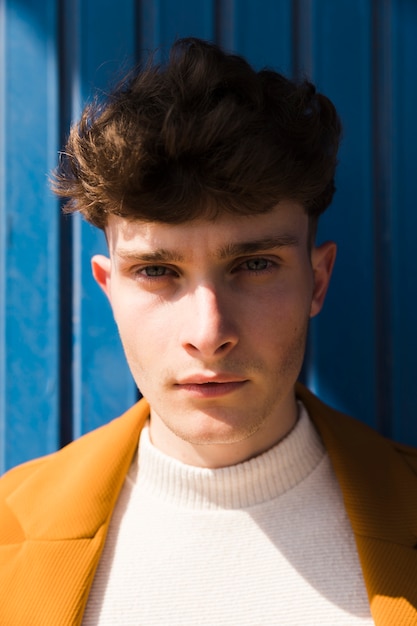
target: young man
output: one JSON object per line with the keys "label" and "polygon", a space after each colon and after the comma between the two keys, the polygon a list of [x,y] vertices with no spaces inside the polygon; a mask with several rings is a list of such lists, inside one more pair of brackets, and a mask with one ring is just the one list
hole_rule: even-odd
{"label": "young man", "polygon": [[331,202],[340,126],[333,104],[306,82],[298,85],[271,71],[256,72],[243,60],[195,38],[176,42],[166,66],[148,66],[112,94],[104,104],[90,104],[71,134],[55,179],[55,191],[70,199],[68,206],[105,231],[110,255],[92,258],[93,275],[109,298],[132,373],[145,399],[120,418],[45,459],[36,460],[10,472],[0,483],[0,623],[5,624],[142,624],[151,625],[226,624],[417,625],[417,452],[390,443],[366,427],[328,408],[296,382],[302,363],[309,319],[321,311],[337,251],[333,243],[314,245],[317,218]]}

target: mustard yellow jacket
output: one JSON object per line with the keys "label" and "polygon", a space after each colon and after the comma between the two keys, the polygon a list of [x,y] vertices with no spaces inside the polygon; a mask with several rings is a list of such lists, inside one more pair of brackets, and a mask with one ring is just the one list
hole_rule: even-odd
{"label": "mustard yellow jacket", "polygon": [[[121,417],[76,441],[57,453],[28,463],[12,470],[0,479],[0,626],[63,626],[80,624],[91,585],[104,543],[113,509],[138,443],[139,433],[150,412],[146,401],[142,400]],[[377,626],[417,626],[417,451],[388,441],[364,425],[329,408],[304,388],[297,385],[297,393],[305,404],[326,446],[343,493],[345,505],[353,529],[374,619]]]}

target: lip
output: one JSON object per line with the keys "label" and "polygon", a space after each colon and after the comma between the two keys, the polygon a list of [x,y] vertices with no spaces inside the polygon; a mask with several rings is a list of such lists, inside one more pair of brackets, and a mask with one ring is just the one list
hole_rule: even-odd
{"label": "lip", "polygon": [[211,373],[212,374],[199,374],[191,375],[183,379],[178,380],[176,384],[181,386],[184,385],[192,385],[211,384],[216,383],[220,384],[231,383],[238,383],[246,381],[247,379],[241,376],[230,373],[219,373],[215,374]]}
{"label": "lip", "polygon": [[186,393],[189,397],[202,398],[215,398],[229,394],[239,390],[249,382],[248,379],[228,374],[220,374],[213,376],[195,375],[182,380],[175,384],[176,388]]}

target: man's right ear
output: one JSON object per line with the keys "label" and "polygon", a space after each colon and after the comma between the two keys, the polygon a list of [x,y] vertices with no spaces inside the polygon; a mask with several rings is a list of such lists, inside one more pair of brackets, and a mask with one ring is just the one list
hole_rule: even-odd
{"label": "man's right ear", "polygon": [[103,255],[94,255],[91,260],[92,272],[93,276],[97,283],[102,289],[110,301],[110,289],[111,267],[111,259]]}

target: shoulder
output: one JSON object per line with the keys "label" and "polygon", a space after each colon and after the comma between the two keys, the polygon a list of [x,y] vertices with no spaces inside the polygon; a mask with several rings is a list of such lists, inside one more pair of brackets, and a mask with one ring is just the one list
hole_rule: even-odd
{"label": "shoulder", "polygon": [[297,384],[296,393],[305,406],[314,424],[319,432],[330,455],[337,466],[339,457],[344,459],[344,466],[353,465],[367,467],[376,464],[383,468],[384,474],[392,471],[400,465],[411,470],[412,474],[417,474],[417,449],[412,447],[397,443],[385,437],[363,422],[334,409],[323,402],[302,385]]}
{"label": "shoulder", "polygon": [[0,500],[7,496],[7,494],[13,491],[29,477],[33,474],[37,472],[37,470],[48,462],[52,455],[49,455],[31,460],[10,469],[4,475],[0,477]]}
{"label": "shoulder", "polygon": [[395,442],[390,442],[395,450],[411,468],[417,475],[417,448],[416,448]]}
{"label": "shoulder", "polygon": [[8,471],[0,480],[0,543],[21,535],[20,528],[24,528],[27,537],[29,527],[38,529],[45,526],[45,518],[49,516],[48,532],[51,537],[56,532],[51,526],[64,527],[76,508],[78,512],[76,522],[71,523],[76,532],[82,532],[82,527],[88,527],[93,518],[100,524],[100,515],[93,516],[91,512],[100,511],[106,503],[110,506],[121,485],[137,446],[140,431],[149,414],[149,407],[145,401],[141,401],[120,417],[99,428],[84,435],[58,451],[44,457],[27,462]]}
{"label": "shoulder", "polygon": [[116,443],[128,436],[134,431],[139,431],[149,414],[149,406],[146,400],[142,399],[124,413],[107,423],[79,437],[60,449],[47,455],[28,461],[9,470],[0,478],[0,484],[6,483],[11,484],[18,483],[26,477],[32,474],[45,465],[58,463],[60,459],[76,457],[82,451],[93,448],[96,446],[105,445],[109,442]]}

